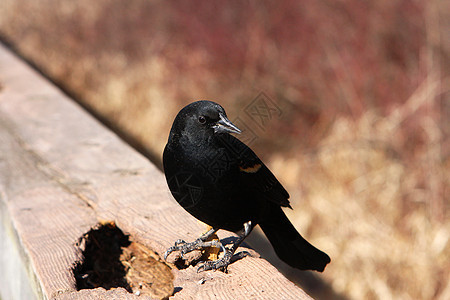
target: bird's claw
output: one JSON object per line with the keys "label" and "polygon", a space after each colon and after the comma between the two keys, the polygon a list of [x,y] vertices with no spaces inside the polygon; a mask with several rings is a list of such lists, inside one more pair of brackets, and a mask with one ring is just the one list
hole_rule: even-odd
{"label": "bird's claw", "polygon": [[182,245],[187,243],[183,240],[181,239],[180,239],[179,239],[176,241],[175,242],[174,246],[177,246]]}
{"label": "bird's claw", "polygon": [[169,248],[165,251],[164,256],[164,260],[167,260],[167,258],[170,254],[171,253],[174,251],[176,251],[175,246],[173,246]]}
{"label": "bird's claw", "polygon": [[165,251],[164,256],[164,260],[167,260],[167,258],[172,252],[176,251],[180,251],[180,257],[183,259],[184,254],[188,253],[194,250],[201,250],[205,248],[212,247],[220,248],[223,252],[227,251],[220,241],[214,240],[210,241],[206,241],[206,242],[201,239],[198,239],[193,242],[189,243],[188,243],[183,240],[180,239],[175,242],[174,246],[172,246]]}
{"label": "bird's claw", "polygon": [[165,251],[164,256],[164,260],[167,260],[167,258],[172,252],[177,251],[181,251],[180,254],[180,255],[182,259],[185,253],[188,253],[183,251],[183,246],[187,244],[184,240],[180,239],[179,238],[176,242],[175,240],[174,246],[172,246]]}
{"label": "bird's claw", "polygon": [[207,261],[205,262],[197,268],[197,273],[199,273],[205,271],[212,270],[216,271],[217,270],[221,270],[226,273],[227,272],[227,268],[231,261],[233,255],[232,251],[231,251],[227,249],[225,253],[223,258],[212,261]]}

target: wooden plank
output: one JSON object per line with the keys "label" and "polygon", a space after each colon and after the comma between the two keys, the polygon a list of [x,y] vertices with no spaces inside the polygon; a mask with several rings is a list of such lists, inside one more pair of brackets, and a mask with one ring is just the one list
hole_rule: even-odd
{"label": "wooden plank", "polygon": [[[112,221],[135,241],[147,246],[160,255],[178,238],[192,240],[199,236],[205,228],[179,206],[169,193],[162,173],[145,158],[121,140],[50,83],[0,45],[0,196],[2,215],[2,226],[10,225],[17,237],[15,243],[30,280],[33,291],[38,298],[75,299],[119,299],[138,298],[121,287],[107,291],[101,288],[77,291],[71,268],[80,256],[76,241],[100,221]],[[253,251],[244,249],[254,254],[230,265],[228,275],[221,272],[206,272],[197,274],[194,267],[181,270],[173,268],[175,290],[174,299],[218,298],[223,299],[251,298],[272,299],[305,299],[309,297]],[[228,236],[229,232],[220,232],[219,237]]]}

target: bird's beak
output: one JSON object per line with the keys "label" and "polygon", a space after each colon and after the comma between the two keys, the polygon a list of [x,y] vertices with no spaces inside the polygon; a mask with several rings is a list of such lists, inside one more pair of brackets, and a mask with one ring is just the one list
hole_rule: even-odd
{"label": "bird's beak", "polygon": [[214,132],[215,133],[235,133],[240,134],[241,132],[241,130],[230,121],[226,116],[221,113],[219,113],[220,119],[214,126],[213,124]]}

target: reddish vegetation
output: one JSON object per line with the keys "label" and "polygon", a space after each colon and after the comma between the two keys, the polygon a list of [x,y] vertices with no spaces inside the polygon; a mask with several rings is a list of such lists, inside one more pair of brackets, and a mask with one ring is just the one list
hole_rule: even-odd
{"label": "reddish vegetation", "polygon": [[[82,102],[118,126],[159,157],[173,117],[181,106],[195,99],[212,99],[224,104],[231,118],[237,116],[254,131],[254,147],[266,160],[291,193],[296,225],[320,248],[331,254],[333,261],[324,276],[336,291],[355,298],[449,298],[449,221],[447,217],[450,160],[449,125],[450,103],[449,99],[450,41],[444,31],[449,28],[450,8],[445,2],[400,0],[390,1],[325,0],[244,1],[93,1],[62,2],[58,1],[4,0],[0,9],[0,34],[44,72],[80,98]],[[260,128],[246,112],[246,108],[262,91],[281,111],[281,116],[274,116]]]}

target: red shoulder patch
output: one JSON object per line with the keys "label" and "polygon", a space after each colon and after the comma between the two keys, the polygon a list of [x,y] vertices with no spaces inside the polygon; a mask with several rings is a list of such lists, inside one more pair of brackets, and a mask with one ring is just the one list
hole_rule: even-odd
{"label": "red shoulder patch", "polygon": [[261,169],[262,165],[258,163],[259,164],[252,165],[254,166],[246,167],[241,167],[241,166],[239,167],[240,171],[248,173],[255,173]]}

